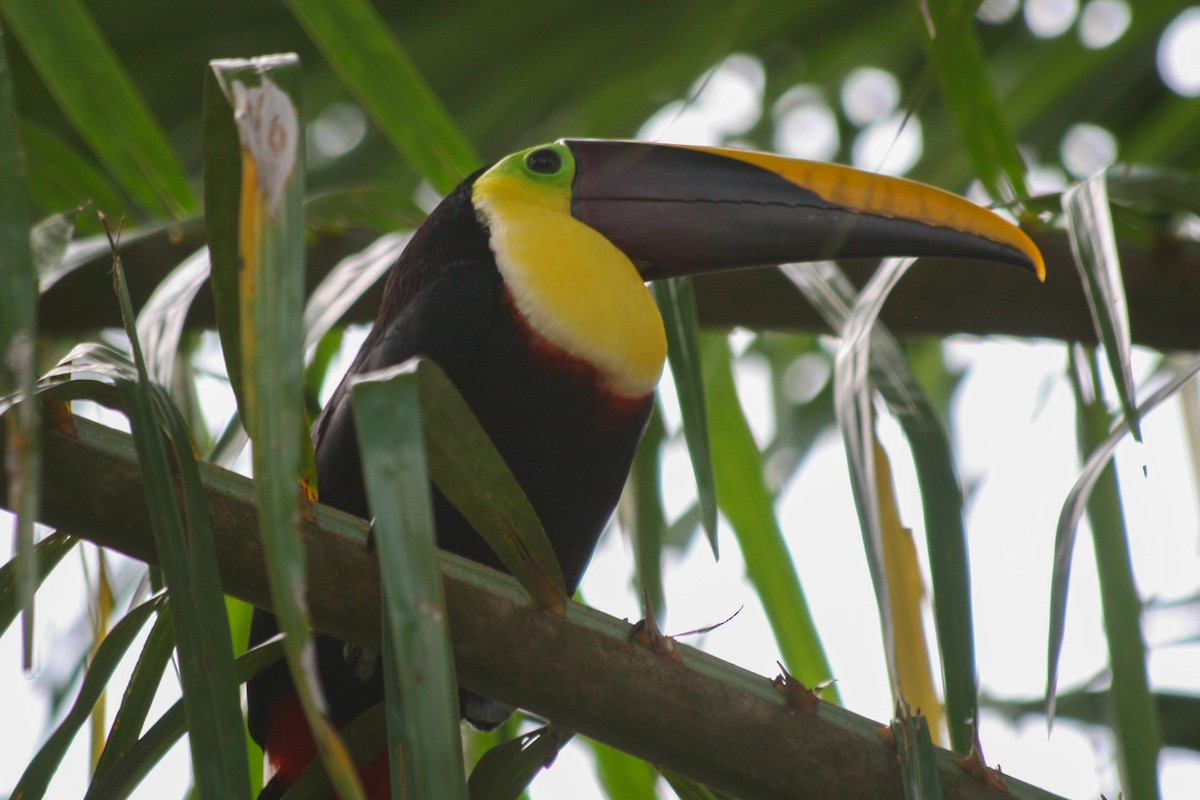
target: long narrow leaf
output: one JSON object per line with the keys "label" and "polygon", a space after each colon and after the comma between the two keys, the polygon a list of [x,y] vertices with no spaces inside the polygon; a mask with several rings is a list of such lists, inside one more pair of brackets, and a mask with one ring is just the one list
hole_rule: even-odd
{"label": "long narrow leaf", "polygon": [[27,398],[12,415],[6,415],[3,423],[6,434],[0,454],[10,487],[9,505],[16,511],[17,592],[22,611],[23,666],[28,670],[32,665],[33,601],[38,569],[34,544],[34,525],[40,502],[40,437],[35,406],[31,398],[37,370],[37,335],[34,311],[38,294],[30,241],[31,224],[26,186],[24,156],[18,134],[18,120],[4,39],[6,31],[0,26],[0,397],[17,394]]}
{"label": "long narrow leaf", "polygon": [[[1116,448],[1130,432],[1127,420],[1122,419],[1105,439],[1092,449],[1080,476],[1065,500],[1056,528],[1050,597],[1046,701],[1048,715],[1053,718],[1058,675],[1058,669],[1065,629],[1066,605],[1074,547],[1078,533],[1078,527],[1086,510],[1088,499],[1094,487],[1109,463]],[[1200,372],[1200,357],[1189,363],[1138,407],[1138,416],[1144,416],[1177,392]]]}
{"label": "long narrow leaf", "polygon": [[974,6],[949,0],[910,0],[921,36],[946,102],[956,123],[961,141],[970,153],[976,171],[991,196],[1005,200],[1011,200],[1014,192],[1019,196],[1026,196],[1024,164],[990,81],[974,17]]}
{"label": "long narrow leaf", "polygon": [[490,749],[475,766],[469,780],[470,800],[518,800],[536,775],[551,764],[564,745],[573,737],[573,733],[550,725],[529,732]]}
{"label": "long narrow leaf", "polygon": [[[860,295],[842,331],[842,338],[835,361],[835,411],[850,471],[851,483],[867,560],[877,600],[893,697],[901,695],[896,664],[895,629],[890,605],[885,601],[891,594],[884,556],[874,454],[875,438],[872,387],[869,377],[870,349],[870,333],[883,291],[875,291],[874,304]],[[879,276],[887,273],[883,266],[873,279],[877,287]]]}
{"label": "long narrow leaf", "polygon": [[[52,211],[89,206],[93,209],[122,209],[123,201],[109,178],[81,152],[49,128],[28,119],[22,119],[20,129],[21,139],[26,151],[29,168],[28,184],[30,198],[35,205],[45,211]],[[80,222],[90,233],[99,233],[99,226],[89,218]]]}
{"label": "long narrow leaf", "polygon": [[165,602],[165,597],[159,595],[136,607],[117,623],[101,643],[87,672],[74,704],[64,719],[30,762],[12,792],[12,800],[27,800],[43,796],[71,742],[90,714],[93,707],[104,691],[115,669],[152,613],[160,609]]}
{"label": "long narrow leaf", "polygon": [[[1161,735],[1155,702],[1150,690],[1147,669],[1147,653],[1141,627],[1141,605],[1135,584],[1115,465],[1111,459],[1100,473],[1087,501],[1087,509],[1093,539],[1112,677],[1113,725],[1119,772],[1125,794],[1133,799],[1152,800],[1159,796],[1157,768]],[[1085,390],[1098,388],[1098,369],[1093,352],[1085,359],[1071,357],[1081,452],[1088,452],[1103,440],[1109,428],[1109,413],[1099,392]]]}
{"label": "long narrow leaf", "polygon": [[[76,538],[61,532],[54,532],[41,540],[34,546],[37,551],[35,562],[37,566],[35,589],[39,586],[61,560],[77,543]],[[21,592],[18,586],[19,580],[17,558],[0,567],[0,634],[6,631],[21,609]]]}
{"label": "long narrow leaf", "polygon": [[[204,101],[204,196],[210,283],[217,331],[221,342],[223,359],[230,386],[240,407],[242,398],[241,329],[238,277],[239,262],[238,241],[238,212],[241,184],[241,160],[238,156],[238,136],[227,98],[220,89],[214,71],[210,69],[205,78]],[[223,467],[231,465],[245,448],[248,438],[241,415],[235,413],[215,441],[207,458]]]}
{"label": "long narrow leaf", "polygon": [[[103,775],[97,775],[85,795],[85,800],[128,796],[140,782],[186,731],[186,721],[183,701],[179,700],[173,705],[134,743],[130,745]],[[279,661],[283,653],[282,641],[274,639],[240,655],[236,662],[237,680],[243,684],[264,669]]]}
{"label": "long narrow leaf", "polygon": [[239,236],[239,212],[242,183],[241,145],[227,86],[219,76],[220,65],[212,65],[205,75],[203,121],[204,127],[204,219],[210,262],[210,282],[217,330],[221,343],[226,372],[240,409],[243,395],[240,296],[238,279],[240,267]]}
{"label": "long narrow leaf", "polygon": [[138,336],[145,352],[148,372],[155,381],[167,387],[172,385],[173,371],[178,354],[186,320],[193,301],[209,279],[210,267],[207,247],[189,256],[177,266],[157,286],[138,314],[137,325]]}
{"label": "long narrow leaf", "polygon": [[481,161],[406,53],[371,5],[363,0],[343,0],[337,4],[316,0],[289,0],[289,7],[345,83],[392,142],[418,172],[440,192],[447,193],[470,172],[480,165]]}
{"label": "long narrow leaf", "polygon": [[467,798],[459,732],[458,693],[440,570],[437,562],[432,502],[421,425],[422,417],[416,370],[403,366],[354,379],[351,394],[380,568],[383,596],[384,683],[387,696],[388,751],[395,797],[422,797]]}
{"label": "long narrow leaf", "polygon": [[903,713],[891,725],[891,732],[896,744],[901,767],[901,779],[906,800],[941,800],[943,795],[936,757],[936,751],[931,739],[929,722],[923,716]]}
{"label": "long narrow leaf", "polygon": [[[1154,694],[1162,729],[1162,746],[1200,752],[1200,733],[1194,723],[1200,716],[1200,698],[1184,689],[1179,691],[1158,690]],[[1056,715],[1058,719],[1068,719],[1099,728],[1111,727],[1113,702],[1110,689],[1083,690],[1060,693],[1057,698]],[[995,701],[988,703],[990,709],[1015,723],[1023,723],[1034,718],[1043,720],[1044,704],[1041,700]]]}
{"label": "long narrow leaf", "polygon": [[851,485],[860,522],[865,551],[879,610],[893,697],[898,698],[902,695],[896,658],[896,629],[891,606],[887,600],[892,593],[885,559],[876,470],[874,416],[870,370],[871,333],[884,299],[913,261],[912,259],[885,261],[857,299],[841,331],[842,337],[835,361],[835,410],[850,470]]}
{"label": "long narrow leaf", "polygon": [[210,224],[210,241],[220,238],[213,251],[214,286],[227,319],[236,308],[239,322],[222,324],[223,348],[240,348],[230,378],[242,373],[238,409],[254,444],[253,463],[259,500],[259,525],[267,556],[272,604],[284,638],[289,668],[319,753],[340,795],[347,800],[362,798],[362,787],[348,752],[328,720],[314,657],[305,603],[306,567],[295,523],[299,510],[302,464],[312,461],[302,410],[303,369],[301,311],[303,302],[304,240],[301,199],[304,185],[303,134],[299,111],[299,61],[293,54],[245,61],[212,62],[207,89],[206,163],[215,171],[213,188],[228,202],[237,176],[236,219],[225,209],[216,208],[215,228]]}
{"label": "long narrow leaf", "polygon": [[[89,586],[90,599],[89,604],[95,612],[91,622],[92,641],[89,647],[89,660],[93,658],[97,647],[107,633],[109,621],[114,611],[114,600],[109,577],[108,558],[104,550],[99,550],[98,555],[95,583]],[[107,693],[102,693],[92,710],[90,717],[89,746],[89,761],[94,766],[98,761],[103,745],[105,734],[105,720],[107,716]]]}
{"label": "long narrow leaf", "polygon": [[935,688],[929,659],[928,640],[923,619],[925,584],[911,530],[904,527],[901,520],[889,458],[882,445],[876,443],[875,452],[878,499],[883,537],[883,553],[890,594],[888,601],[896,631],[895,641],[897,673],[902,695],[900,700],[919,710],[929,727],[939,735],[943,718],[942,703]]}
{"label": "long narrow leaf", "polygon": [[42,276],[60,269],[66,260],[71,250],[79,215],[77,209],[72,211],[53,215],[35,224],[29,234],[34,266],[38,277]]}
{"label": "long narrow leaf", "polygon": [[1121,405],[1135,439],[1141,441],[1140,424],[1137,411],[1134,379],[1132,375],[1131,333],[1120,263],[1107,191],[1106,174],[1102,172],[1072,187],[1063,193],[1062,200],[1072,252],[1080,275],[1097,335],[1103,346]]}
{"label": "long narrow leaf", "polygon": [[160,612],[142,649],[107,737],[103,751],[93,770],[92,781],[100,779],[137,740],[142,729],[166,668],[174,650],[174,633],[170,608],[166,606]]}
{"label": "long narrow leaf", "polygon": [[560,565],[541,524],[527,497],[464,400],[451,382],[433,361],[419,360],[414,363],[420,378],[418,385],[425,428],[429,473],[435,484],[489,545],[506,569],[519,580],[537,603],[561,615],[567,596]]}
{"label": "long narrow leaf", "polygon": [[636,451],[634,459],[618,509],[618,515],[624,528],[633,541],[638,586],[646,595],[657,616],[661,618],[665,611],[665,597],[662,572],[662,551],[668,535],[660,489],[661,481],[660,452],[666,436],[661,412],[656,405]]}
{"label": "long narrow leaf", "polygon": [[357,230],[384,231],[412,231],[425,220],[427,213],[414,201],[412,193],[392,184],[386,186],[372,185],[351,185],[311,194],[305,200],[306,221],[311,229],[335,234]]}
{"label": "long narrow leaf", "polygon": [[[157,123],[88,12],[78,0],[2,0],[0,10],[79,136],[88,143],[98,158],[142,208],[159,217],[181,217],[199,206],[185,173]],[[120,212],[122,208],[103,209],[112,215]]]}
{"label": "long narrow leaf", "polygon": [[[120,260],[114,257],[114,281],[137,372],[138,382],[120,381],[118,387],[124,401],[144,478],[145,494],[161,568],[168,587],[180,660],[180,681],[187,711],[194,776],[201,798],[222,798],[247,790],[249,775],[229,631],[205,499],[189,434],[168,397],[151,386],[135,328],[135,322]],[[183,488],[185,517],[181,516],[172,478],[172,461],[163,442],[162,427],[166,427]]]}
{"label": "long narrow leaf", "polygon": [[[198,248],[204,241],[204,220],[198,216],[176,222],[151,224],[122,232],[122,251],[131,256],[136,253],[152,260],[173,257],[179,250],[180,243],[195,243]],[[38,263],[39,290],[44,295],[64,281],[82,271],[94,270],[105,275],[111,262],[111,249],[107,236],[102,232],[96,235],[70,240],[65,254],[54,262]],[[77,209],[55,217],[67,220],[78,215]]]}
{"label": "long narrow leaf", "polygon": [[674,278],[654,284],[654,296],[663,317],[668,344],[668,357],[678,396],[684,431],[696,484],[701,523],[715,557],[719,557],[717,531],[717,504],[710,443],[708,439],[708,427],[694,290],[690,278]]}
{"label": "long narrow leaf", "polygon": [[[962,511],[963,495],[950,450],[950,442],[936,410],[905,362],[898,343],[878,320],[871,328],[868,371],[872,382],[903,429],[910,446],[919,481],[929,555],[933,600],[945,695],[946,716],[954,750],[964,754],[969,751],[973,735],[968,721],[976,716],[977,694],[969,567]],[[833,262],[785,266],[784,272],[836,330],[843,330],[856,303],[857,290]]]}

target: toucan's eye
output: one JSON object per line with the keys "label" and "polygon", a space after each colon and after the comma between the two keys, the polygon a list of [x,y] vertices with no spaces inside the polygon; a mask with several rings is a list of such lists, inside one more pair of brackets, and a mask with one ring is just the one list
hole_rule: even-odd
{"label": "toucan's eye", "polygon": [[559,153],[550,148],[542,148],[533,151],[527,155],[525,160],[526,166],[531,172],[547,175],[553,175],[560,171],[562,164],[562,159]]}

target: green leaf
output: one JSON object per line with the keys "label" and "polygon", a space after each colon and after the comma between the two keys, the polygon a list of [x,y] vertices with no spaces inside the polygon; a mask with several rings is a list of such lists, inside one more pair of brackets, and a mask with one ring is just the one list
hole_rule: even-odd
{"label": "green leaf", "polygon": [[895,628],[892,639],[898,682],[902,692],[896,700],[921,710],[931,727],[939,732],[944,718],[944,707],[934,681],[929,655],[929,640],[924,621],[927,592],[924,577],[912,532],[903,525],[890,462],[884,446],[876,439],[874,447],[877,497],[882,525],[884,566],[888,576],[890,618]]}
{"label": "green leaf", "polygon": [[1105,189],[1109,201],[1114,205],[1126,207],[1146,215],[1167,215],[1187,212],[1200,215],[1200,175],[1190,171],[1149,166],[1122,165],[1111,167],[1105,171]]}
{"label": "green leaf", "polygon": [[[2,0],[0,11],[78,134],[136,202],[149,213],[162,217],[181,217],[195,210],[198,204],[185,173],[154,118],[88,12],[78,0]],[[119,214],[123,208],[106,209],[109,214]]]}
{"label": "green leaf", "polygon": [[[183,699],[173,705],[134,743],[128,747],[103,775],[97,775],[89,787],[85,800],[128,796],[186,731],[186,724]],[[275,638],[243,654],[236,661],[237,681],[243,684],[264,669],[279,661],[283,654],[283,645],[281,639]]]}
{"label": "green leaf", "polygon": [[891,606],[887,599],[892,596],[884,551],[875,465],[875,426],[870,371],[872,331],[887,294],[915,259],[887,259],[881,265],[856,300],[840,332],[841,338],[835,362],[834,386],[835,392],[834,407],[850,470],[851,485],[858,514],[865,552],[879,609],[893,697],[901,697],[896,660],[895,627]]}
{"label": "green leaf", "polygon": [[[47,212],[57,212],[86,206],[115,213],[124,206],[124,201],[107,176],[100,173],[94,164],[54,132],[38,123],[26,119],[21,121],[20,134],[27,153],[29,168],[29,195],[35,205]],[[99,226],[89,217],[80,222],[91,233],[99,233]]]}
{"label": "green leaf", "polygon": [[[774,512],[774,499],[763,478],[760,455],[740,406],[733,379],[731,354],[723,336],[708,334],[701,338],[705,392],[710,408],[709,424],[718,501],[721,509],[737,536],[746,565],[748,578],[758,593],[789,671],[808,686],[829,679],[831,672],[788,550]],[[837,703],[836,686],[829,686],[823,696]]]}
{"label": "green leaf", "polygon": [[42,797],[74,737],[87,720],[93,707],[104,691],[111,676],[149,617],[163,606],[166,597],[159,595],[137,606],[118,622],[101,643],[87,671],[75,702],[63,720],[29,763],[12,792],[12,800],[23,800]]}
{"label": "green leaf", "polygon": [[[78,540],[71,536],[62,532],[57,531],[50,534],[37,543],[34,548],[37,552],[34,562],[37,567],[35,589],[39,586],[69,551],[74,547]],[[0,567],[0,634],[7,630],[21,609],[21,593],[18,588],[18,560],[15,558]]]}
{"label": "green leaf", "polygon": [[656,404],[635,454],[634,460],[618,508],[618,514],[625,529],[633,539],[638,587],[648,595],[651,607],[660,618],[665,611],[665,596],[662,577],[662,551],[665,544],[667,529],[660,491],[661,483],[660,453],[666,437],[661,411]]}
{"label": "green leaf", "polygon": [[383,611],[384,679],[387,701],[388,749],[391,771],[401,785],[393,787],[393,796],[467,798],[459,731],[458,690],[436,547],[432,504],[421,424],[422,418],[416,369],[400,367],[353,379],[351,395],[381,575]]}
{"label": "green leaf", "polygon": [[563,746],[573,737],[573,733],[550,725],[535,730],[491,748],[479,761],[472,772],[469,780],[470,800],[518,800],[537,774],[552,763]]}
{"label": "green leaf", "polygon": [[656,787],[658,783],[659,773],[651,764],[621,751],[590,739],[582,739],[593,753],[597,778],[608,797],[623,800],[657,800]]}
{"label": "green leaf", "polygon": [[[64,249],[69,242],[70,247],[56,259],[42,260],[35,246],[35,256],[43,299],[53,290],[61,291],[59,284],[94,287],[97,276],[105,276],[110,272],[112,254],[110,244],[105,234],[94,235],[59,243]],[[204,243],[203,220],[197,216],[177,222],[145,225],[139,228],[123,230],[121,238],[122,252],[131,260],[157,262],[161,259],[178,260],[179,246],[194,243],[198,249]],[[51,217],[35,226],[35,231],[48,224],[50,219],[61,220],[61,235],[66,236],[65,224],[79,215],[73,211]],[[97,215],[96,228],[101,227]],[[79,283],[68,283],[73,279]]]}
{"label": "green leaf", "polygon": [[[236,659],[235,666],[239,665],[241,657],[248,652],[249,636],[255,607],[249,603],[226,594],[225,602],[233,649]],[[256,797],[263,787],[263,772],[253,767],[263,762],[263,752],[246,728],[244,737],[248,762],[252,767],[250,773],[250,795]],[[239,680],[243,680],[239,672]]]}
{"label": "green leaf", "polygon": [[[954,750],[964,754],[969,751],[973,735],[970,722],[976,716],[977,692],[969,565],[963,514],[963,494],[954,463],[949,439],[937,411],[907,364],[898,343],[877,319],[869,329],[869,338],[860,339],[857,347],[866,347],[867,373],[858,379],[868,378],[902,427],[910,447],[918,477],[926,531],[935,618],[945,694],[946,718]],[[858,309],[858,290],[833,262],[784,266],[784,272],[836,331],[848,329],[853,309]],[[888,596],[886,584],[875,584],[877,601]],[[876,489],[863,487],[863,498],[878,498]],[[886,630],[890,613],[884,615],[885,637],[892,636]],[[869,559],[874,547],[867,546]],[[873,475],[874,452],[870,461]],[[857,480],[868,480],[863,473]]]}
{"label": "green leaf", "polygon": [[680,774],[665,769],[662,774],[680,800],[729,800],[728,796],[710,789]]}
{"label": "green leaf", "polygon": [[[1108,467],[1117,446],[1129,432],[1128,422],[1122,419],[1102,441],[1092,447],[1085,466],[1064,502],[1056,528],[1050,597],[1046,702],[1048,716],[1053,719],[1058,676],[1058,668],[1065,631],[1066,606],[1074,548],[1078,533],[1078,527],[1086,510],[1089,497],[1098,480]],[[1200,358],[1195,358],[1139,406],[1138,414],[1144,416],[1185,387],[1200,371]]]}
{"label": "green leaf", "polygon": [[219,76],[220,65],[212,65],[205,74],[203,122],[204,168],[204,221],[210,258],[210,278],[216,323],[227,375],[240,408],[243,395],[239,274],[239,206],[242,182],[241,145],[225,83]]}
{"label": "green leaf", "polygon": [[174,367],[179,356],[186,320],[196,296],[209,282],[210,264],[207,248],[202,248],[177,265],[156,287],[138,314],[137,321],[138,336],[145,353],[148,372],[156,382],[168,387],[174,385],[173,379]]}
{"label": "green leaf", "polygon": [[[137,373],[137,382],[122,379],[117,383],[129,420],[141,470],[150,520],[173,615],[179,623],[175,628],[180,680],[187,715],[194,776],[201,798],[231,797],[247,790],[249,775],[231,642],[205,496],[187,427],[163,389],[151,385],[139,343],[123,269],[114,252],[114,282]],[[172,459],[179,472],[185,517],[181,517],[173,480]],[[173,449],[171,459],[163,442],[161,428],[165,428]]]}
{"label": "green leaf", "polygon": [[[1106,465],[1097,475],[1086,504],[1093,539],[1112,678],[1113,733],[1116,741],[1117,761],[1124,793],[1133,798],[1155,798],[1159,796],[1157,769],[1161,736],[1155,701],[1150,690],[1147,669],[1147,653],[1141,627],[1142,607],[1134,580],[1128,538],[1115,466],[1109,457],[1102,462]],[[1072,382],[1075,392],[1080,454],[1091,453],[1106,440],[1110,423],[1109,413],[1098,391],[1099,370],[1093,352],[1085,361],[1072,353]]]}
{"label": "green leaf", "polygon": [[364,794],[349,753],[325,715],[326,705],[316,671],[305,601],[305,556],[294,522],[299,512],[303,464],[312,460],[303,411],[303,367],[301,315],[304,286],[304,235],[301,200],[304,189],[304,144],[299,105],[300,66],[295,54],[249,60],[212,61],[206,86],[206,171],[211,170],[214,196],[207,200],[215,293],[225,319],[220,328],[228,365],[232,347],[239,351],[228,371],[238,391],[239,412],[252,440],[260,529],[266,553],[273,610],[283,631],[289,669],[318,750],[340,795],[347,800],[360,800]]}
{"label": "green leaf", "polygon": [[536,514],[520,486],[455,387],[435,363],[427,360],[416,360],[416,366],[425,431],[429,472],[436,486],[484,539],[505,567],[543,607],[561,614],[567,598],[563,576],[555,553]]}
{"label": "green leaf", "polygon": [[1062,200],[1073,256],[1081,278],[1097,335],[1103,345],[1120,403],[1135,440],[1141,441],[1140,423],[1137,414],[1135,386],[1132,374],[1131,333],[1119,257],[1107,194],[1106,176],[1103,172],[1073,186],[1063,193]]}
{"label": "green leaf", "polygon": [[936,757],[936,749],[932,743],[928,721],[922,716],[902,712],[899,718],[891,722],[891,732],[896,745],[900,764],[901,778],[906,800],[941,800],[943,795]]}
{"label": "green leaf", "polygon": [[[1194,723],[1200,716],[1200,697],[1186,691],[1160,691],[1153,692],[1162,729],[1162,746],[1200,752],[1200,732]],[[1056,699],[1056,719],[1067,719],[1106,729],[1111,726],[1113,718],[1113,702],[1110,689],[1060,693]],[[1044,702],[1039,700],[1011,701],[992,699],[986,706],[1014,723],[1026,723],[1031,716],[1041,718],[1045,710]]]}
{"label": "green leaf", "polygon": [[669,362],[679,401],[684,433],[696,482],[701,523],[711,546],[715,558],[719,557],[717,531],[717,502],[708,427],[694,289],[690,278],[673,278],[654,283],[654,296],[662,314],[667,337]]}
{"label": "green leaf", "polygon": [[1028,193],[1025,184],[1025,167],[990,80],[974,18],[975,5],[954,0],[911,0],[923,44],[959,132],[960,139],[969,152],[975,169],[990,195],[1006,201]]}
{"label": "green leaf", "polygon": [[[0,26],[0,397],[18,394],[30,398],[37,372],[38,354],[36,320],[37,281],[30,241],[31,226],[25,177],[26,166],[18,132],[18,121],[4,38],[6,32]],[[7,503],[16,513],[17,592],[22,612],[23,663],[26,669],[32,667],[33,601],[38,571],[34,541],[34,522],[39,511],[41,463],[40,438],[36,407],[29,398],[3,421],[5,435],[0,454],[9,484],[13,489]]]}
{"label": "green leaf", "polygon": [[402,47],[372,6],[364,0],[343,0],[337,4],[316,0],[288,0],[289,8],[349,88],[400,153],[440,192],[447,193],[482,162]]}
{"label": "green leaf", "polygon": [[126,688],[119,708],[110,729],[101,754],[93,769],[92,782],[100,779],[138,739],[159,686],[164,671],[174,651],[174,633],[169,604],[161,610],[143,647]]}

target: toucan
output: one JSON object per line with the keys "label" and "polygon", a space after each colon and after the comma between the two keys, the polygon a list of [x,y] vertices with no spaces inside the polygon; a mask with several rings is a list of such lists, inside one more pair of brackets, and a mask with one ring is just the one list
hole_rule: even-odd
{"label": "toucan", "polygon": [[[1010,263],[1044,276],[1043,258],[1025,233],[986,209],[934,187],[839,166],[738,149],[621,141],[567,139],[515,153],[465,178],[427,217],[389,272],[378,316],[346,376],[366,373],[419,356],[431,359],[452,379],[526,493],[560,561],[568,592],[574,591],[618,500],[651,409],[667,351],[663,323],[646,282],[659,278],[817,259],[938,255]],[[315,748],[283,664],[253,678],[248,687],[249,728],[276,772],[260,798],[278,797],[315,756]],[[370,517],[345,377],[312,427],[320,501],[365,518]],[[345,725],[384,697],[378,657],[321,635],[317,642],[319,669],[334,724]],[[501,564],[463,517],[434,490],[438,546],[499,569]],[[466,721],[491,728],[508,716],[508,707],[464,691],[459,702]],[[386,757],[380,756],[363,771],[370,798],[388,797]],[[276,633],[275,618],[259,609],[252,624],[252,644]]]}

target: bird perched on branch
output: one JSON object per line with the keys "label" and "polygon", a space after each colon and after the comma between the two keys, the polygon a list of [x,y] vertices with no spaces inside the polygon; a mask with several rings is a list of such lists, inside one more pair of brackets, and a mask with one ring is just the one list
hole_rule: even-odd
{"label": "bird perched on branch", "polygon": [[[390,271],[379,315],[347,375],[366,373],[422,355],[438,363],[463,395],[537,511],[562,567],[568,593],[574,591],[618,500],[651,408],[667,350],[663,322],[644,282],[658,278],[828,258],[937,255],[1005,262],[1043,273],[1042,258],[1027,236],[998,216],[952,194],[910,181],[751,151],[596,140],[563,140],[511,155],[465,179],[429,216]],[[278,797],[315,755],[314,745],[286,670],[281,664],[249,682],[250,730],[277,772],[261,797]],[[370,517],[345,378],[312,428],[321,501],[363,517]],[[343,726],[383,698],[382,671],[329,636],[317,637],[320,672],[334,723]],[[461,515],[435,491],[435,515],[439,547],[496,567],[500,563]],[[460,708],[465,719],[486,728],[503,720],[507,708],[464,691]],[[363,773],[370,798],[388,797],[386,758],[380,756]],[[273,616],[257,611],[251,640],[260,641],[276,632]]]}

